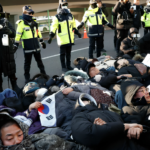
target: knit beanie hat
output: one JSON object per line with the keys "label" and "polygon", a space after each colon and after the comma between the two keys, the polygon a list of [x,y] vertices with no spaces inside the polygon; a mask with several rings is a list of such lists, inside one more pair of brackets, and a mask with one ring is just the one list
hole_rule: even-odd
{"label": "knit beanie hat", "polygon": [[35,91],[40,88],[38,84],[35,82],[30,82],[26,84],[23,89],[23,93],[26,95],[27,94],[33,93]]}

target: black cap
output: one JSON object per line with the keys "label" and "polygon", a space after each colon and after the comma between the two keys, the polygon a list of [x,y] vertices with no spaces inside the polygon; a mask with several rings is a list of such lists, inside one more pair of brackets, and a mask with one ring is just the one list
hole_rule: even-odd
{"label": "black cap", "polygon": [[3,12],[3,8],[1,4],[0,5],[0,12]]}
{"label": "black cap", "polygon": [[26,12],[30,13],[34,13],[34,11],[33,11],[31,6],[24,6],[23,9],[23,13]]}

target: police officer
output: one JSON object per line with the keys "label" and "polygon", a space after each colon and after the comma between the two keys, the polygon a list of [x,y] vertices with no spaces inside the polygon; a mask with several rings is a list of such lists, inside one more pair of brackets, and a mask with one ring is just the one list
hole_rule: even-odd
{"label": "police officer", "polygon": [[90,6],[89,10],[86,11],[83,17],[83,19],[81,23],[78,27],[78,29],[82,28],[87,21],[89,21],[89,25],[88,23],[89,29],[88,35],[89,37],[89,58],[93,58],[93,50],[95,46],[95,42],[96,40],[97,56],[97,57],[101,56],[101,51],[103,48],[103,25],[105,25],[105,24],[113,29],[115,28],[107,21],[106,17],[102,11],[100,7],[99,9],[97,6],[97,0],[90,0]]}
{"label": "police officer", "polygon": [[141,18],[142,23],[144,30],[144,35],[148,33],[150,30],[150,0],[147,0],[147,6],[144,7],[144,13],[142,17]]}
{"label": "police officer", "polygon": [[40,49],[39,40],[41,45],[44,49],[46,48],[46,44],[44,42],[41,34],[39,30],[38,29],[38,24],[37,24],[35,19],[33,19],[33,16],[34,12],[31,7],[32,6],[24,6],[23,9],[23,19],[18,21],[17,22],[18,25],[17,30],[14,47],[15,50],[17,50],[19,45],[20,39],[22,39],[22,45],[24,52],[25,61],[24,66],[25,74],[24,72],[25,79],[25,83],[27,83],[30,79],[30,68],[32,57],[33,54],[36,61],[41,73],[44,74],[46,74],[43,63],[41,58]]}
{"label": "police officer", "polygon": [[[12,39],[15,38],[16,31],[15,30],[10,23],[6,20],[5,15],[3,12],[3,8],[0,4],[0,92],[4,91],[3,90],[2,82],[3,84],[2,73],[3,73],[6,78],[7,75],[10,80],[12,87],[13,90],[17,92],[18,92],[19,89],[16,82],[17,79],[15,75],[16,71],[16,66],[14,57],[13,44]],[[6,43],[8,42],[9,44]]]}
{"label": "police officer", "polygon": [[[68,8],[68,5],[67,0],[59,0],[59,7],[57,11],[57,15],[54,17],[51,31],[50,35],[50,39],[48,41],[49,45],[50,44],[55,35],[55,34],[57,30],[57,42],[60,47],[60,59],[63,73],[64,72],[74,69],[71,66],[71,52],[72,46],[74,43],[74,33],[77,34],[81,39],[81,35],[76,28],[76,24],[73,16]],[[65,61],[65,56],[66,58],[66,64]],[[74,32],[73,31],[74,29]]]}

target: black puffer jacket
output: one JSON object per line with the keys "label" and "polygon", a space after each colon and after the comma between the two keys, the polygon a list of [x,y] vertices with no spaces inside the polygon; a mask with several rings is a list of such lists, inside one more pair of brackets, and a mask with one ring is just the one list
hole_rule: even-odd
{"label": "black puffer jacket", "polygon": [[116,25],[116,29],[128,29],[132,27],[133,25],[133,16],[130,12],[129,9],[130,11],[131,3],[129,2],[128,1],[125,5],[123,2],[117,2],[113,10],[113,14],[116,15],[117,15]]}
{"label": "black puffer jacket", "polygon": [[118,71],[118,75],[129,74],[131,74],[133,78],[134,77],[142,77],[142,75],[140,73],[134,65],[131,65],[123,67]]}
{"label": "black puffer jacket", "polygon": [[147,33],[146,35],[139,40],[140,45],[140,49],[141,49],[143,53],[150,53],[150,33]]}
{"label": "black puffer jacket", "polygon": [[[88,146],[92,148],[92,150],[101,150],[99,149],[106,150],[145,150],[147,149],[141,146],[136,142],[138,141],[129,140],[126,135],[124,131],[124,127],[123,122],[120,117],[120,116],[115,113],[106,110],[102,110],[98,109],[96,106],[88,105],[84,106],[86,107],[79,107],[74,111],[75,115],[72,121],[72,131],[74,140],[83,145]],[[97,125],[94,124],[94,120],[99,117],[106,122],[106,124],[101,126]],[[149,140],[145,141],[146,142]]]}
{"label": "black puffer jacket", "polygon": [[[15,34],[16,34],[15,30],[9,22],[8,23],[8,27],[11,31],[12,33],[9,37],[9,47],[5,46],[2,45],[2,39],[4,34],[6,34],[8,33],[4,30],[6,29],[0,29],[0,40],[1,38],[0,43],[0,69],[4,74],[4,76],[8,76],[12,74],[15,74],[16,72],[16,66],[14,57],[13,44],[13,38],[15,38]],[[6,21],[2,18],[0,18],[0,24],[3,25],[4,25],[4,21]]]}

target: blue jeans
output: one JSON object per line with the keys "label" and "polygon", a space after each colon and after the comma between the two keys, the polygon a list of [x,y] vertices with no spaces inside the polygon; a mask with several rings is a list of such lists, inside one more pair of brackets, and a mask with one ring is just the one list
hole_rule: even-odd
{"label": "blue jeans", "polygon": [[115,99],[114,100],[116,104],[117,104],[119,109],[121,109],[125,106],[127,106],[127,104],[125,100],[121,90],[119,91],[117,91],[115,95]]}

